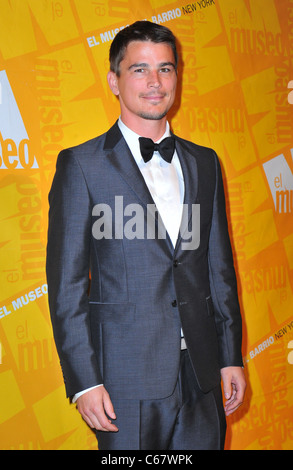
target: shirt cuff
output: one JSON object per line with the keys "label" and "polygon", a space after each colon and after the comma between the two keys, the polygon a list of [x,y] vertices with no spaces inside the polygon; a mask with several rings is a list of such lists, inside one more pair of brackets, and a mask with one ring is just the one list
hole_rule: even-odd
{"label": "shirt cuff", "polygon": [[94,386],[77,393],[77,394],[74,395],[72,399],[72,403],[75,403],[79,397],[86,393],[87,392],[95,388],[102,386],[104,384],[101,384]]}

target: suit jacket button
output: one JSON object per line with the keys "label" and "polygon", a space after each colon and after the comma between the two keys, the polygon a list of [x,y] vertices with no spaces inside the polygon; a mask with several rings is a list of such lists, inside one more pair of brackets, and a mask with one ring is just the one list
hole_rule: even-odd
{"label": "suit jacket button", "polygon": [[172,303],[172,307],[177,307],[177,302],[175,299]]}
{"label": "suit jacket button", "polygon": [[173,265],[174,267],[178,267],[179,263],[177,259],[175,261],[174,259]]}

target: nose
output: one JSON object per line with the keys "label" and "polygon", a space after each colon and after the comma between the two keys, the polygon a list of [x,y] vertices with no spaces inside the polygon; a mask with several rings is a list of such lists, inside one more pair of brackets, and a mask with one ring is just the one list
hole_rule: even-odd
{"label": "nose", "polygon": [[156,70],[154,70],[149,73],[148,82],[148,86],[154,88],[160,88],[161,86],[161,82],[159,72]]}

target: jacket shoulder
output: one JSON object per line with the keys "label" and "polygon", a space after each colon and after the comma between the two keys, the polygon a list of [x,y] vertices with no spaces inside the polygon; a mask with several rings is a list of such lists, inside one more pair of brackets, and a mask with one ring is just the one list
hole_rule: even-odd
{"label": "jacket shoulder", "polygon": [[105,133],[86,141],[71,147],[66,148],[61,151],[60,154],[64,155],[65,154],[70,154],[76,157],[81,157],[103,149],[104,144],[106,136],[106,133]]}
{"label": "jacket shoulder", "polygon": [[66,155],[68,156],[72,156],[80,161],[85,161],[93,156],[104,155],[108,152],[111,151],[116,144],[120,139],[122,135],[116,122],[111,128],[102,134],[98,136],[79,144],[75,146],[70,147],[61,151],[60,154],[62,156]]}
{"label": "jacket shoulder", "polygon": [[211,148],[197,144],[191,141],[187,140],[175,135],[175,139],[185,148],[190,152],[195,154],[198,155],[209,156],[215,158],[216,154],[216,152]]}

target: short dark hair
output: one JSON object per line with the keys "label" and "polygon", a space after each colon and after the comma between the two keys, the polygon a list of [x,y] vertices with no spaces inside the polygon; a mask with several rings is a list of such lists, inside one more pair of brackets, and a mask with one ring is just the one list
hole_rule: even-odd
{"label": "short dark hair", "polygon": [[118,77],[120,74],[120,64],[124,57],[126,49],[129,43],[135,41],[150,41],[156,43],[165,43],[169,44],[173,51],[176,71],[177,70],[178,58],[176,43],[176,39],[171,30],[161,25],[147,21],[138,21],[121,30],[115,37],[110,47],[109,59],[110,61],[110,70],[114,72]]}

